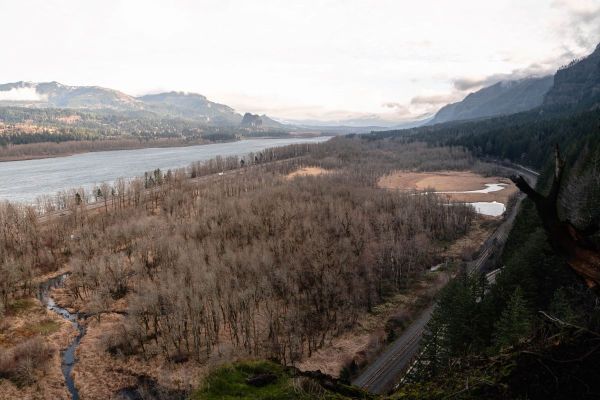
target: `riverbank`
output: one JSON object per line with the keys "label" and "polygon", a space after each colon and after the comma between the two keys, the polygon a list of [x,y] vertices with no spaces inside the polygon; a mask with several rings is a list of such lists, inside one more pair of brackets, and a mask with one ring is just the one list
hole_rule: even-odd
{"label": "riverbank", "polygon": [[271,139],[312,138],[321,136],[309,135],[289,135],[273,137],[269,136],[253,137],[236,137],[229,140],[187,139],[153,139],[149,140],[131,139],[114,139],[94,140],[68,141],[57,143],[50,142],[15,145],[0,147],[0,162],[22,161],[64,157],[80,154],[109,151],[131,150],[157,148],[187,147],[192,146],[212,144],[225,143],[248,140]]}
{"label": "riverbank", "polygon": [[133,139],[130,140],[124,139],[88,141],[69,141],[57,143],[41,143],[17,145],[8,146],[0,149],[0,162],[23,161],[72,156],[72,155],[107,151],[132,150],[148,148],[158,148],[181,147],[227,142],[231,142],[236,140],[213,141],[205,140],[157,139],[145,141]]}
{"label": "riverbank", "polygon": [[[0,392],[3,400],[40,399],[50,400],[71,398],[62,373],[62,350],[68,348],[78,334],[72,323],[48,309],[40,299],[33,297],[26,297],[14,302],[0,321],[0,370]],[[36,360],[29,365],[27,359]]]}
{"label": "riverbank", "polygon": [[294,144],[317,143],[331,139],[324,136],[311,138],[295,137],[279,139],[248,139],[231,142],[160,148],[148,148],[114,151],[100,151],[74,155],[70,157],[61,157],[24,161],[15,161],[3,163],[0,173],[0,182],[10,182],[12,185],[0,185],[0,200],[33,203],[41,196],[55,196],[56,192],[82,188],[90,194],[94,186],[104,182],[111,183],[122,177],[126,179],[143,176],[145,172],[158,169],[165,171],[189,166],[195,162],[202,162],[219,157],[223,160],[231,156],[241,157],[253,153],[257,153],[266,149]]}

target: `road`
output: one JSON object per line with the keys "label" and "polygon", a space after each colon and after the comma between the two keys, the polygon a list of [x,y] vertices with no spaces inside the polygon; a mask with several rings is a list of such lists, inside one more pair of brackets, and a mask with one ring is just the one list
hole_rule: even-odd
{"label": "road", "polygon": [[433,311],[433,306],[430,306],[420,315],[418,319],[409,326],[396,341],[391,344],[361,375],[352,382],[353,385],[358,386],[367,390],[372,393],[379,394],[387,393],[394,385],[419,349],[419,343],[424,329],[430,318]]}
{"label": "road", "polygon": [[[431,317],[434,307],[433,305],[428,308],[405,330],[403,334],[385,349],[374,362],[352,381],[352,384],[375,394],[386,394],[392,389],[417,355],[419,351],[420,340],[425,328]],[[519,194],[518,200],[500,225],[484,243],[481,247],[477,257],[467,265],[468,273],[482,272],[489,258],[493,255],[495,251],[503,246],[514,223],[520,204],[524,198],[524,194]],[[521,174],[534,185],[539,174],[523,167],[517,166],[512,170]],[[494,280],[498,271],[490,275]]]}

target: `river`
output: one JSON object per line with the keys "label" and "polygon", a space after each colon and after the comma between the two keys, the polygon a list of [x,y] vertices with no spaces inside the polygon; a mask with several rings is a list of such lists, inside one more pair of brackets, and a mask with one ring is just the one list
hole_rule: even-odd
{"label": "river", "polygon": [[179,147],[93,152],[53,158],[4,162],[0,162],[0,200],[32,203],[40,195],[52,195],[59,191],[81,187],[87,188],[102,182],[112,182],[121,177],[126,178],[141,176],[146,172],[158,168],[164,170],[184,167],[196,161],[204,161],[219,156],[245,155],[251,152],[257,152],[268,148],[300,143],[316,143],[326,141],[330,137],[312,137],[314,138],[252,139],[224,143]]}
{"label": "river", "polygon": [[50,295],[53,288],[57,288],[63,286],[68,274],[62,274],[39,285],[37,297],[40,301],[50,310],[61,316],[63,318],[71,322],[78,332],[77,336],[73,339],[67,348],[61,351],[61,367],[65,380],[65,384],[71,396],[71,400],[79,400],[79,394],[73,378],[72,373],[76,360],[75,354],[78,346],[85,333],[85,327],[79,324],[79,315],[70,313],[67,309],[58,306]]}

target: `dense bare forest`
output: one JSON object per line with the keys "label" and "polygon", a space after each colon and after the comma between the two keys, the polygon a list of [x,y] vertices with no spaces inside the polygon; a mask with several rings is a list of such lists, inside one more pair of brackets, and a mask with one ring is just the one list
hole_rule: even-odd
{"label": "dense bare forest", "polygon": [[[351,327],[359,316],[420,276],[435,260],[440,247],[466,234],[475,215],[471,207],[448,204],[438,196],[385,191],[376,187],[377,178],[396,169],[454,169],[477,168],[475,160],[461,148],[439,148],[393,140],[370,142],[360,138],[342,138],[318,145],[294,145],[240,157],[219,158],[178,171],[155,171],[137,179],[102,185],[86,193],[81,189],[40,200],[37,207],[8,204],[0,206],[1,263],[0,312],[10,312],[11,301],[35,293],[37,277],[67,267],[71,274],[67,284],[72,306],[97,319],[120,308],[121,328],[104,336],[106,354],[202,362],[228,348],[238,353],[277,358],[287,364],[298,360],[324,345],[332,337]],[[303,166],[319,166],[328,172],[319,176],[287,178],[289,173]]]}

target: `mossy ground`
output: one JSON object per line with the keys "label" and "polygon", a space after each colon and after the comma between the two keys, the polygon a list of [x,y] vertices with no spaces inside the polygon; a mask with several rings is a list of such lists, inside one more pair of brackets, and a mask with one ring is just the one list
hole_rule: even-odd
{"label": "mossy ground", "polygon": [[39,334],[45,336],[47,336],[56,332],[60,329],[61,325],[60,323],[54,320],[48,318],[43,320],[36,323],[27,324],[25,328],[29,331],[35,334]]}
{"label": "mossy ground", "polygon": [[[348,397],[325,390],[317,383],[302,377],[294,377],[290,371],[281,365],[268,361],[247,361],[221,367],[209,375],[200,389],[193,393],[192,400],[227,400],[232,399],[263,400],[280,399],[284,400],[325,399],[347,399]],[[274,374],[278,378],[272,383],[259,388],[246,384],[246,378],[259,374]]]}
{"label": "mossy ground", "polygon": [[21,299],[17,299],[9,303],[6,310],[8,316],[19,316],[35,307],[36,304],[34,300],[30,298],[25,298]]}

